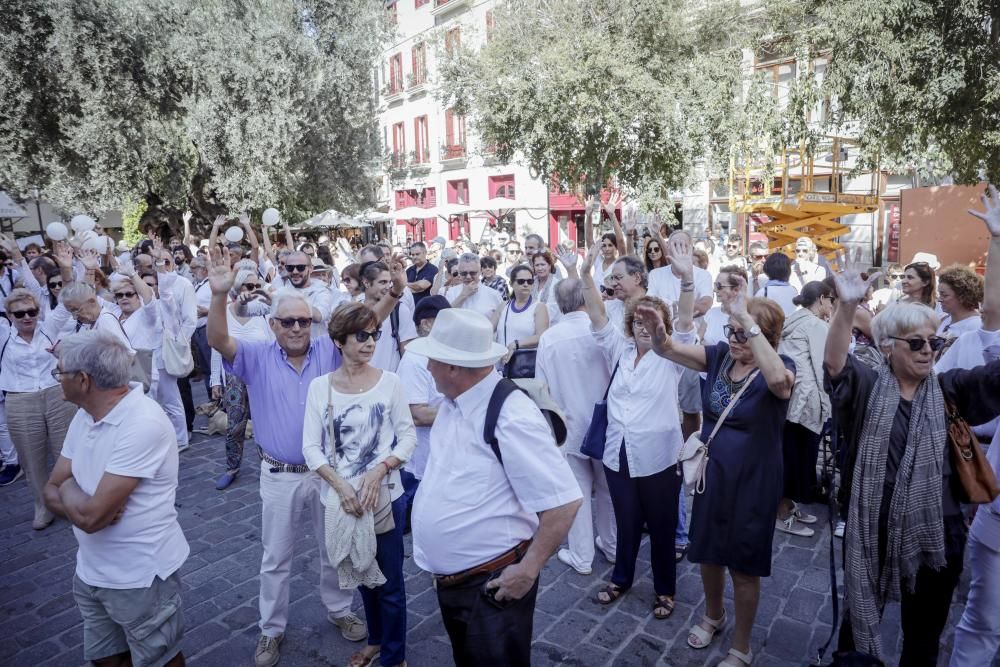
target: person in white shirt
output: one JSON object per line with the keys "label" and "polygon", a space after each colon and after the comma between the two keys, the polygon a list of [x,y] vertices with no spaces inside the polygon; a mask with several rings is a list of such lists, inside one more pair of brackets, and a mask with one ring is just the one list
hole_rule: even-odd
{"label": "person in white shirt", "polygon": [[195,331],[192,337],[193,346],[196,356],[195,363],[201,371],[207,394],[211,392],[209,374],[204,371],[211,366],[211,349],[207,341],[207,317],[209,306],[211,302],[211,290],[207,279],[208,265],[206,258],[198,256],[194,258],[190,264],[193,287],[195,291],[196,319]]}
{"label": "person in white shirt", "polygon": [[[814,241],[807,237],[801,237],[796,241],[795,250],[796,260],[791,268],[791,276],[789,282],[799,293],[805,284],[814,281],[822,281],[830,275],[827,268],[817,263],[817,247]],[[792,313],[786,312],[786,316]],[[773,275],[768,271],[769,276]]]}
{"label": "person in white shirt", "polygon": [[285,259],[284,266],[287,273],[286,287],[290,287],[303,294],[312,311],[313,322],[311,336],[318,337],[327,335],[327,323],[336,307],[346,298],[342,292],[333,292],[323,281],[311,278],[312,266],[310,257],[305,253],[296,251],[288,254]]}
{"label": "person in white shirt", "polygon": [[[553,398],[566,415],[567,439],[563,449],[567,461],[583,492],[583,502],[568,534],[568,549],[559,549],[557,558],[581,574],[591,574],[596,545],[608,562],[614,562],[617,540],[615,517],[602,462],[581,454],[580,447],[593,415],[594,404],[602,399],[610,381],[610,370],[602,350],[591,332],[581,281],[575,278],[568,278],[556,286],[556,301],[563,315],[558,323],[544,332],[539,339],[536,363],[536,377],[547,384]],[[594,518],[598,527],[595,540]]]}
{"label": "person in white shirt", "polygon": [[77,282],[64,287],[60,295],[60,301],[75,323],[73,331],[94,330],[105,332],[121,340],[130,350],[134,349],[131,344],[119,321],[113,305],[99,300],[93,287],[85,283]]}
{"label": "person in white shirt", "polygon": [[[336,311],[330,323],[330,335],[342,356],[344,365],[311,381],[307,395],[301,447],[307,466],[326,482],[322,497],[325,508],[326,544],[333,565],[337,566],[342,586],[358,585],[369,627],[368,645],[350,659],[350,664],[369,664],[377,658],[382,665],[405,666],[406,604],[403,569],[403,526],[406,514],[400,500],[403,491],[398,470],[410,457],[416,444],[414,427],[398,376],[372,365],[379,318],[365,304],[348,304]],[[359,552],[368,558],[366,565],[357,562]]]}
{"label": "person in white shirt", "polygon": [[415,499],[412,519],[414,560],[420,568],[433,574],[443,622],[451,640],[453,657],[459,667],[530,664],[533,616],[540,570],[566,537],[581,502],[581,490],[555,443],[547,422],[534,402],[518,390],[508,394],[500,407],[493,435],[496,453],[484,434],[487,409],[496,390],[508,389],[493,367],[506,353],[506,348],[493,341],[493,330],[486,316],[464,309],[452,308],[440,312],[429,336],[411,341],[410,350],[429,358],[428,368],[444,397],[431,431],[430,454],[423,479]]}
{"label": "person in white shirt", "polygon": [[[677,527],[680,484],[676,463],[683,441],[678,411],[669,407],[678,404],[677,390],[683,368],[652,352],[651,334],[644,319],[636,316],[635,309],[641,305],[656,309],[670,332],[673,319],[671,306],[651,294],[626,304],[625,327],[619,329],[611,325],[590,272],[583,275],[587,310],[595,338],[612,372],[607,396],[608,420],[603,461],[617,526],[617,543],[615,565],[610,582],[598,594],[598,603],[611,604],[632,586],[644,524],[650,535],[654,591],[653,616],[663,620],[673,613],[676,588],[676,562],[673,546]],[[679,342],[689,343],[695,340],[693,317],[695,293],[691,244],[688,235],[674,235],[667,245],[672,270],[680,281],[675,338]]]}
{"label": "person in white shirt", "polygon": [[512,293],[511,299],[493,314],[492,323],[496,331],[495,340],[509,349],[510,355],[521,349],[533,349],[537,347],[539,337],[549,326],[548,308],[532,292],[535,278],[531,269],[526,266],[521,266],[512,271],[510,280]]}
{"label": "person in white shirt", "polygon": [[[381,322],[373,356],[371,362],[375,367],[394,372],[398,367],[407,343],[418,336],[413,321],[413,310],[403,300],[399,300],[389,318]],[[389,294],[392,284],[389,267],[380,261],[367,263],[361,266],[360,279],[364,291],[362,302],[373,308]]]}
{"label": "person in white shirt", "polygon": [[937,296],[939,304],[945,315],[942,319],[937,334],[949,338],[954,338],[970,331],[977,331],[983,322],[979,312],[979,307],[984,297],[984,279],[966,266],[955,265],[940,272],[937,277],[938,281]]}
{"label": "person in white shirt", "polygon": [[483,285],[480,279],[481,267],[478,256],[467,252],[459,258],[458,267],[459,284],[447,289],[444,294],[453,308],[469,309],[479,313],[490,319],[496,310],[502,306],[503,300],[497,291]]}
{"label": "person in white shirt", "polygon": [[33,529],[40,530],[52,523],[53,515],[46,509],[43,499],[43,490],[48,474],[48,455],[57,458],[62,448],[66,431],[76,411],[76,407],[65,401],[59,384],[51,373],[56,367],[56,359],[50,352],[59,340],[44,328],[40,319],[40,306],[34,294],[24,288],[15,288],[4,301],[6,312],[14,325],[0,344],[0,390],[4,391],[9,433],[17,455],[4,457],[9,467],[23,469],[35,501]]}
{"label": "person in white shirt", "polygon": [[764,265],[764,271],[769,279],[755,294],[755,298],[767,298],[778,303],[786,317],[792,315],[798,308],[792,300],[799,294],[799,289],[789,283],[789,278],[791,274],[791,265],[787,256],[780,252],[769,255]]}
{"label": "person in white shirt", "polygon": [[744,256],[743,239],[741,235],[737,233],[733,233],[728,236],[724,248],[724,254],[721,259],[719,264],[719,268],[730,266],[734,266],[745,271],[747,270],[748,266],[747,258]]}
{"label": "person in white shirt", "polygon": [[[60,345],[58,376],[66,400],[81,407],[70,425],[62,452],[43,492],[49,511],[70,521],[79,546],[73,592],[83,619],[83,658],[96,664],[182,665],[183,620],[179,571],[190,551],[178,521],[175,501],[178,479],[178,451],[172,426],[158,405],[144,394],[140,384],[128,384],[132,353],[119,339],[97,330],[68,336]],[[148,619],[138,626],[133,619]]]}
{"label": "person in white shirt", "polygon": [[[609,285],[613,291],[614,299],[605,303],[607,316],[616,327],[620,329],[623,325],[625,304],[631,299],[639,298],[647,294],[648,282],[648,275],[639,259],[631,255],[627,255],[619,258],[613,266],[609,276]],[[591,262],[589,253],[584,259],[581,271]]]}
{"label": "person in white shirt", "polygon": [[[671,306],[675,311],[681,293],[683,281],[676,267],[672,267],[672,261],[671,265],[653,270],[648,274],[648,294],[662,300]],[[713,301],[712,292],[712,274],[705,270],[698,267],[693,267],[693,274],[691,280],[693,284],[695,297],[693,317],[702,317],[711,308]],[[681,229],[672,233],[667,241],[659,238],[661,246],[667,249],[669,259],[671,244],[674,240],[680,240],[690,246],[690,236]]]}

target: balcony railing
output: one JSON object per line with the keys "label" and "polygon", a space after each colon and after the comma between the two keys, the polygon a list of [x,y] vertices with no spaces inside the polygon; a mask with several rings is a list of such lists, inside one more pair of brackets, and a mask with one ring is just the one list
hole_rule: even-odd
{"label": "balcony railing", "polygon": [[407,76],[407,91],[411,93],[416,92],[423,88],[427,82],[427,71],[421,71]]}
{"label": "balcony railing", "polygon": [[468,0],[434,0],[434,6],[432,10],[432,14],[437,16],[469,7],[472,1]]}
{"label": "balcony railing", "polygon": [[383,91],[383,95],[386,101],[393,101],[401,97],[403,90],[402,82],[398,80],[387,85]]}
{"label": "balcony railing", "polygon": [[389,170],[396,171],[404,169],[407,167],[406,154],[400,152],[389,153],[387,161]]}
{"label": "balcony railing", "polygon": [[430,153],[429,149],[424,148],[417,151],[410,151],[410,165],[429,165],[430,161]]}
{"label": "balcony railing", "polygon": [[466,146],[463,144],[455,144],[453,145],[446,145],[442,147],[442,160],[452,160],[465,159],[467,156]]}

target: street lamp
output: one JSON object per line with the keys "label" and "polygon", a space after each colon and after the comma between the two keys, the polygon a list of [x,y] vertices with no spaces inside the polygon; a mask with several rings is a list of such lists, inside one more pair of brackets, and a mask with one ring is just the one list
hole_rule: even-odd
{"label": "street lamp", "polygon": [[[426,183],[422,178],[414,182],[414,186],[417,199],[417,206],[423,208]],[[420,233],[419,240],[423,241],[425,235],[424,224],[424,220],[420,218]],[[417,223],[414,222],[411,231],[411,236],[416,240],[415,230]]]}
{"label": "street lamp", "polygon": [[32,195],[35,201],[37,218],[40,232],[44,235],[45,232],[41,216],[39,199],[40,197],[40,189],[35,185],[32,189]]}

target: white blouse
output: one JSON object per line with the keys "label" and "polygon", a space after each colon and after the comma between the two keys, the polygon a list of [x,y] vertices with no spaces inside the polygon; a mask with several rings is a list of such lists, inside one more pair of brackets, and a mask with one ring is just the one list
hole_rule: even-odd
{"label": "white blouse", "polygon": [[524,311],[518,312],[513,309],[516,305],[514,299],[509,300],[504,306],[498,321],[495,337],[496,341],[506,347],[513,341],[535,336],[535,312],[539,302],[537,297],[532,296]]}
{"label": "white blouse", "polygon": [[[608,423],[603,464],[612,470],[619,471],[620,448],[624,446],[630,475],[634,477],[649,476],[662,471],[675,464],[683,442],[678,408],[678,385],[683,368],[651,351],[646,352],[636,366],[637,351],[633,341],[625,337],[622,331],[609,322],[600,330],[593,333],[604,352],[609,368],[619,367],[614,373],[608,397]],[[678,343],[690,344],[695,341],[695,331],[683,333],[675,331],[671,338]]]}
{"label": "white blouse", "polygon": [[0,390],[7,392],[38,392],[59,383],[50,373],[57,367],[57,357],[46,350],[54,345],[54,341],[36,325],[36,329],[30,342],[23,339],[12,327],[0,350]]}

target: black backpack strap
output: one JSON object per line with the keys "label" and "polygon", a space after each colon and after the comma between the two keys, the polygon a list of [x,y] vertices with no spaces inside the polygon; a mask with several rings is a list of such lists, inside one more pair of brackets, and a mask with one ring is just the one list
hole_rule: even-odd
{"label": "black backpack strap", "polygon": [[400,321],[400,304],[398,301],[390,313],[390,322],[392,339],[394,339],[397,352],[401,358],[403,354],[399,333]]}
{"label": "black backpack strap", "polygon": [[511,393],[521,390],[516,383],[508,379],[501,379],[494,389],[488,404],[484,426],[484,440],[491,448],[499,462],[503,464],[502,457],[495,431],[500,411],[503,405]]}

